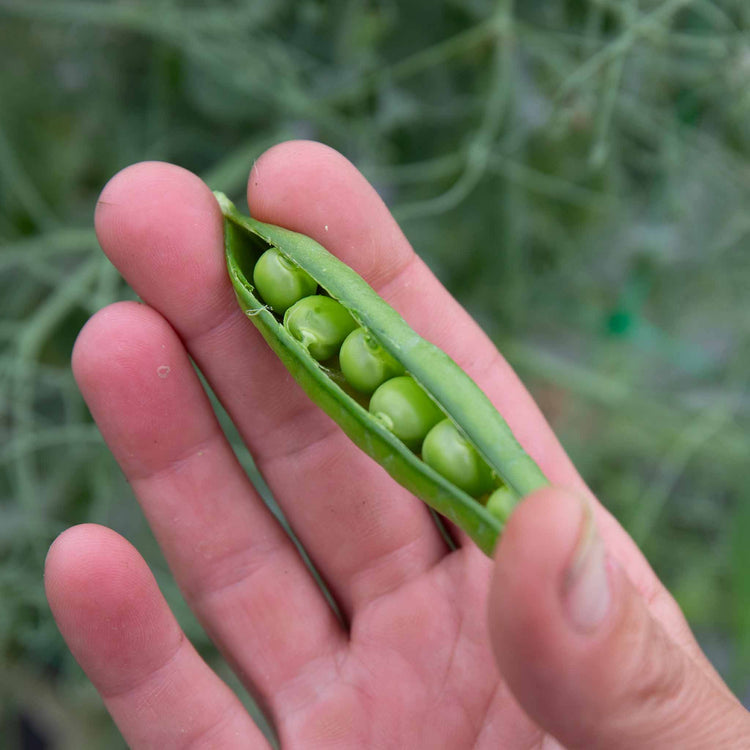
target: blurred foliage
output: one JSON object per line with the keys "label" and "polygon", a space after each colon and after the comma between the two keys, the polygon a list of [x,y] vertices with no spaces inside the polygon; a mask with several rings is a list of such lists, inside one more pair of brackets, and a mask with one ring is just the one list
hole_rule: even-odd
{"label": "blurred foliage", "polygon": [[48,542],[72,522],[93,521],[113,526],[141,549],[192,639],[213,665],[227,673],[178,594],[131,494],[93,425],[68,370],[71,346],[82,323],[96,308],[132,295],[97,250],[91,216],[98,191],[112,174],[135,160],[164,159],[183,165],[238,199],[252,160],[271,144],[294,136],[322,140],[346,154],[380,190],[418,251],[493,337],[530,387],[587,481],[632,534],[677,598],[720,671],[746,700],[750,667],[750,499],[745,474],[750,448],[750,402],[746,383],[750,354],[750,202],[750,4],[743,0],[467,0],[222,0],[0,0],[0,619],[0,734],[16,747],[43,736],[62,748],[120,746],[98,700],[67,652],[49,616],[40,581]]}

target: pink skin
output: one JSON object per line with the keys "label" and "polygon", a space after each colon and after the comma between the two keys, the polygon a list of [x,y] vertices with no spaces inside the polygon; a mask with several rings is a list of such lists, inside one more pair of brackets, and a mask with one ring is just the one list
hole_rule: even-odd
{"label": "pink skin", "polygon": [[[237,307],[223,265],[220,211],[208,188],[190,173],[171,165],[144,162],[122,171],[105,187],[96,212],[96,228],[103,249],[146,304],[118,303],[96,314],[80,334],[72,360],[76,378],[103,435],[126,474],[188,602],[240,677],[268,711],[285,748],[346,747],[555,747],[549,731],[571,747],[648,747],[652,737],[674,741],[700,736],[696,724],[715,732],[737,731],[746,716],[702,656],[678,609],[627,535],[592,497],[596,523],[609,555],[609,605],[594,629],[572,628],[566,586],[582,523],[583,507],[577,496],[591,496],[520,381],[469,316],[453,300],[412,250],[375,191],[343,157],[318,143],[294,142],[278,145],[259,158],[249,177],[248,200],[253,216],[312,235],[366,278],[423,335],[451,354],[481,385],[556,486],[570,488],[536,493],[514,515],[498,550],[496,567],[457,533],[461,548],[450,554],[423,505],[398,486],[309,402]],[[110,530],[87,524],[67,531],[54,544],[47,559],[46,588],[58,626],[132,747],[267,747],[237,700],[188,645],[137,551]],[[221,431],[187,355],[197,363],[237,425],[279,503],[339,605],[345,623],[335,618],[298,555],[245,476]],[[641,657],[664,667],[645,688],[636,686]],[[652,700],[664,688],[669,699]]]}

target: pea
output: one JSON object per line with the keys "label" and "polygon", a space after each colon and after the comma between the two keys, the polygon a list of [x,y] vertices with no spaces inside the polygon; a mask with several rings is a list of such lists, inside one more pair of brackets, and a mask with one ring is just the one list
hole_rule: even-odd
{"label": "pea", "polygon": [[[337,423],[349,438],[407,489],[467,533],[484,552],[491,555],[508,514],[516,499],[548,484],[542,472],[518,442],[502,416],[472,379],[444,352],[421,337],[357,273],[309,237],[241,215],[223,193],[215,193],[224,217],[224,246],[228,270],[239,305],[307,395]],[[264,291],[249,280],[267,249],[278,248],[278,254],[307,275],[330,296],[320,297],[313,293],[289,303],[282,322],[270,308],[274,285]],[[443,439],[432,438],[422,445],[430,430],[448,418],[463,440],[447,439],[448,456],[441,459],[443,478],[430,466],[433,439],[442,450]],[[494,480],[501,479],[504,485],[490,495],[487,508],[466,490],[487,491],[485,464],[469,462],[471,470],[454,471],[453,462],[462,462],[450,453],[458,445],[458,455],[482,456]],[[368,394],[353,393],[357,388],[374,389],[367,405]],[[347,341],[358,325],[367,330]],[[377,354],[374,364],[368,354]]]}
{"label": "pea", "polygon": [[486,508],[491,514],[503,523],[507,521],[511,513],[518,502],[518,498],[507,486],[503,485],[494,491],[487,500]]}
{"label": "pea", "polygon": [[342,345],[339,355],[341,370],[348,383],[356,390],[366,394],[372,393],[377,387],[390,378],[404,374],[404,369],[376,340],[363,326],[351,332]]}
{"label": "pea", "polygon": [[439,408],[411,376],[403,375],[386,381],[373,393],[369,407],[371,413],[406,445],[413,450],[417,450],[428,432],[444,416]]}
{"label": "pea", "polygon": [[325,361],[337,354],[342,343],[349,333],[356,327],[356,323],[344,306],[332,298],[320,295],[312,295],[301,299],[288,309],[284,316],[284,325],[291,334],[307,348],[311,356],[319,361]]}
{"label": "pea", "polygon": [[279,252],[278,248],[272,247],[265,252],[258,260],[253,271],[253,282],[264,302],[271,307],[273,311],[279,315],[283,315],[285,311],[299,300],[310,295],[314,295],[317,290],[317,282],[307,273]]}
{"label": "pea", "polygon": [[461,434],[449,419],[444,419],[432,428],[425,438],[422,448],[422,459],[440,474],[472,496],[477,497],[491,490],[493,483],[492,471],[476,450]]}

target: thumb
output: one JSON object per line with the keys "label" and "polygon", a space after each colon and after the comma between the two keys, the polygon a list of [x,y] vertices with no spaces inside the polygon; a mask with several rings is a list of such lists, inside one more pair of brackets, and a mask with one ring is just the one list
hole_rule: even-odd
{"label": "thumb", "polygon": [[514,512],[499,544],[489,606],[491,638],[501,672],[526,713],[542,727],[569,748],[691,748],[750,747],[750,722],[746,711],[721,684],[686,653],[653,616],[621,567],[607,554],[596,527],[590,504],[560,489],[550,488],[530,496]]}

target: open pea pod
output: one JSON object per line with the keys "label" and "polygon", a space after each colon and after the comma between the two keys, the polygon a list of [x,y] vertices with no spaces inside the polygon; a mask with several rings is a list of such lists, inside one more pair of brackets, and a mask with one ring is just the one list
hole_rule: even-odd
{"label": "open pea pod", "polygon": [[260,298],[252,282],[254,265],[265,251],[273,247],[310,275],[328,295],[342,304],[358,324],[366,328],[380,344],[410,374],[466,438],[501,480],[501,486],[516,499],[548,483],[542,472],[521,447],[503,418],[473,380],[444,352],[418,335],[358,274],[309,237],[241,215],[226,195],[215,193],[224,216],[225,253],[228,269],[239,304],[295,379],[313,401],[338,423],[352,441],[382,466],[399,483],[466,532],[486,554],[491,555],[505,522],[425,463],[363,406],[333,371],[317,362]]}

